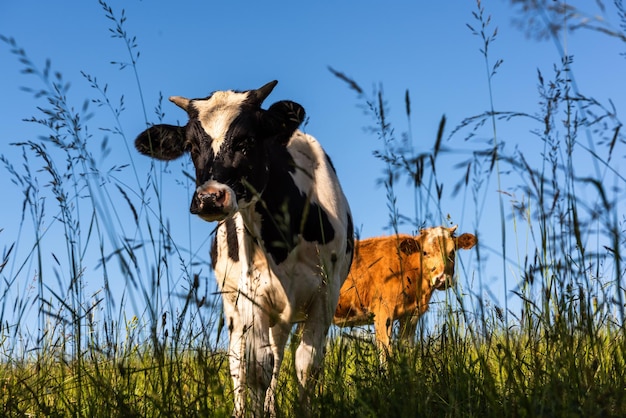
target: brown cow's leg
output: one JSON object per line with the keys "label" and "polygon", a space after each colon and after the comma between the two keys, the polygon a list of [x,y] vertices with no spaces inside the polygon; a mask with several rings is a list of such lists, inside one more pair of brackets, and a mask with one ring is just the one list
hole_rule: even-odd
{"label": "brown cow's leg", "polygon": [[393,319],[387,312],[385,309],[376,309],[375,312],[377,312],[374,319],[375,332],[377,344],[380,351],[381,364],[386,363],[387,358],[391,353],[391,345],[390,343],[393,326]]}
{"label": "brown cow's leg", "polygon": [[408,345],[411,346],[415,345],[415,339],[416,329],[419,318],[419,314],[417,313],[409,314],[399,319],[399,339],[403,341]]}

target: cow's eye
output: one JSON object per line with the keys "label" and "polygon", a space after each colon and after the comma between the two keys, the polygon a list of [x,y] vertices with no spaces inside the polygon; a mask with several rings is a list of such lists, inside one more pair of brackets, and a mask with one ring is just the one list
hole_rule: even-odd
{"label": "cow's eye", "polygon": [[254,141],[254,137],[247,137],[239,143],[238,150],[240,152],[245,155],[247,155],[251,148]]}
{"label": "cow's eye", "polygon": [[188,151],[191,155],[193,160],[199,153],[199,149],[198,146],[191,144],[193,143],[187,142],[186,147],[186,151]]}

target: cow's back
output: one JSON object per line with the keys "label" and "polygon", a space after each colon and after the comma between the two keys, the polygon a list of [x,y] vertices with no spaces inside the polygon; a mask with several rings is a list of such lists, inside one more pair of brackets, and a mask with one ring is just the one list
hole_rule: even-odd
{"label": "cow's back", "polygon": [[[354,249],[354,234],[352,218],[348,203],[340,184],[332,162],[315,138],[296,130],[287,147],[296,168],[290,175],[305,202],[309,205],[305,215],[296,228],[300,231],[296,239],[295,246],[285,261],[277,266],[276,271],[284,276],[283,282],[292,289],[287,291],[292,303],[301,306],[308,304],[312,294],[319,293],[324,286],[328,303],[329,321],[339,296],[339,291],[349,272]],[[305,312],[294,312],[293,320],[301,320],[309,314]]]}
{"label": "cow's back", "polygon": [[354,233],[349,205],[342,189],[334,167],[329,157],[315,138],[298,130],[293,135],[287,147],[295,165],[295,169],[291,174],[294,183],[304,199],[322,210],[327,219],[320,220],[320,213],[307,213],[306,218],[308,225],[301,225],[302,233],[305,240],[328,246],[330,252],[336,253],[342,264],[346,263],[345,270],[346,276],[349,269],[354,245]]}
{"label": "cow's back", "polygon": [[341,326],[346,325],[360,325],[372,323],[374,314],[373,309],[384,299],[388,299],[387,294],[394,295],[404,294],[405,299],[402,304],[414,302],[414,292],[408,289],[413,283],[401,279],[400,271],[414,276],[414,268],[420,266],[412,266],[411,259],[399,250],[399,243],[404,239],[412,239],[411,235],[401,235],[371,238],[357,241],[354,257],[349,275],[341,290],[338,305],[335,311],[335,323]]}

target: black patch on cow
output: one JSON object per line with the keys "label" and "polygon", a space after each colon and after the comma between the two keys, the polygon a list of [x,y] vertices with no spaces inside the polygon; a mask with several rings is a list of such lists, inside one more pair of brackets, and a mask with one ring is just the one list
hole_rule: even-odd
{"label": "black patch on cow", "polygon": [[239,246],[235,221],[231,216],[225,220],[227,245],[229,258],[235,262],[239,262]]}
{"label": "black patch on cow", "polygon": [[186,135],[187,147],[190,153],[196,172],[196,185],[201,185],[212,177],[213,169],[213,162],[215,158],[211,145],[212,139],[203,128],[199,119],[191,119],[187,125]]}
{"label": "black patch on cow", "polygon": [[267,167],[265,143],[270,141],[262,137],[258,137],[260,131],[257,112],[251,111],[242,111],[233,121],[225,133],[225,142],[217,155],[213,155],[210,145],[210,138],[203,147],[204,153],[209,157],[194,160],[194,166],[203,168],[197,170],[197,185],[202,184],[208,180],[212,179],[223,184],[227,184],[235,193],[237,200],[250,201],[257,192],[263,190],[267,181]]}
{"label": "black patch on cow", "polygon": [[347,240],[346,253],[353,253],[354,251],[355,244],[354,243],[354,226],[352,217],[350,212],[347,212],[346,215],[348,224],[347,225]]}
{"label": "black patch on cow", "polygon": [[326,157],[327,161],[335,174],[336,174],[336,171],[333,163],[331,159],[327,153],[324,153],[325,157]]}
{"label": "black patch on cow", "polygon": [[[226,229],[226,237],[228,257],[235,262],[239,262],[239,245],[235,221],[232,217],[228,217],[224,222]],[[210,251],[211,261],[212,268],[215,269],[218,257],[217,232],[213,239]]]}
{"label": "black patch on cow", "polygon": [[217,248],[217,233],[213,238],[213,239],[210,251],[211,263],[211,265],[214,271],[216,266],[218,253]]}
{"label": "black patch on cow", "polygon": [[346,230],[347,238],[346,253],[349,257],[349,265],[351,265],[355,254],[355,246],[354,229],[353,220],[350,212],[348,211],[346,214],[348,224],[347,225],[347,232]]}
{"label": "black patch on cow", "polygon": [[285,147],[274,146],[268,154],[271,161],[267,186],[256,206],[256,210],[262,215],[261,228],[261,237],[267,251],[278,265],[285,260],[289,252],[296,246],[298,235],[307,241],[323,244],[334,240],[335,232],[326,212],[316,203],[310,201],[308,197],[297,188],[290,174],[295,172],[296,168],[293,159]]}

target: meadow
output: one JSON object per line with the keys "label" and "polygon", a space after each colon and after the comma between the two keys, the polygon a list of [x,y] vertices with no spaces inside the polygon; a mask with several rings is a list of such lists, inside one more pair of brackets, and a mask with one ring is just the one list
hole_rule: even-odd
{"label": "meadow", "polygon": [[[490,183],[505,191],[512,178],[518,199],[502,191],[499,196],[499,218],[492,223],[518,245],[514,255],[503,244],[498,261],[515,285],[509,288],[518,310],[496,304],[481,291],[486,259],[478,244],[470,253],[471,261],[456,273],[475,278],[476,289],[454,288],[419,326],[415,345],[397,347],[385,366],[380,365],[374,340],[366,333],[332,328],[323,367],[309,411],[300,410],[292,360],[297,334],[289,344],[278,393],[278,416],[371,417],[441,416],[445,417],[626,416],[626,338],[624,334],[625,289],[621,250],[625,248],[624,178],[619,170],[625,143],[616,109],[576,90],[570,57],[563,55],[550,74],[537,73],[537,109],[533,114],[492,109],[466,118],[452,128],[444,116],[427,152],[416,152],[410,143],[411,99],[408,90],[403,104],[408,126],[393,126],[382,89],[367,94],[358,81],[331,67],[329,73],[350,88],[372,124],[367,129],[381,141],[374,153],[387,167],[380,180],[389,211],[389,228],[394,231],[423,226],[428,219],[445,217],[441,202],[444,188],[438,176],[453,151],[446,145],[451,138],[462,138],[472,149],[458,165],[458,183],[445,185],[458,199],[470,199],[479,208]],[[0,39],[37,83],[24,89],[44,103],[29,120],[44,132],[40,137],[14,144],[21,152],[21,162],[0,156],[1,170],[21,191],[23,213],[17,238],[0,233],[0,415],[15,417],[218,417],[232,414],[232,398],[219,293],[205,283],[209,254],[191,258],[192,249],[172,238],[162,204],[163,165],[153,164],[150,173],[138,173],[133,162],[139,155],[131,148],[135,133],[125,132],[120,119],[127,104],[110,98],[106,84],[85,73],[96,98],[77,105],[69,99],[70,83],[48,63],[38,66],[13,38],[4,35]],[[497,30],[479,1],[474,15],[468,18],[484,59],[489,95],[502,61],[492,57],[489,47],[497,41]],[[521,119],[531,124],[530,135],[541,150],[539,162],[518,149],[504,149],[497,128]],[[126,46],[129,60],[119,67],[135,72],[140,48],[127,30],[131,23],[100,0],[112,34]],[[108,135],[125,137],[126,149],[114,149],[105,141],[94,144],[93,115],[110,120]],[[401,214],[396,204],[399,183],[409,182],[415,195],[414,215]],[[102,168],[99,155],[114,152],[128,154],[129,165]],[[121,274],[128,285],[122,296],[114,298],[110,278]],[[576,162],[587,161],[595,175],[580,175]],[[49,243],[51,228],[61,229],[65,241]],[[625,34],[606,29],[602,34],[625,41]],[[158,120],[162,104],[141,104],[144,110],[154,107]],[[622,23],[626,28],[626,10],[616,1]],[[97,266],[99,287],[87,273]],[[126,307],[137,308],[144,314],[128,316]],[[478,133],[490,139],[486,142],[471,142]],[[121,181],[120,172],[130,172],[131,182]],[[189,189],[194,180],[186,177],[179,180]]]}

